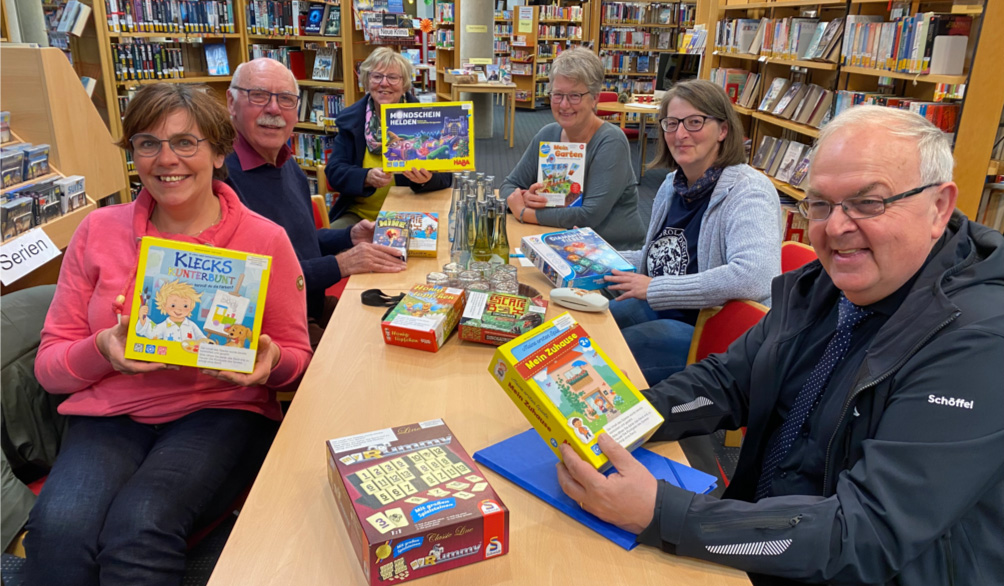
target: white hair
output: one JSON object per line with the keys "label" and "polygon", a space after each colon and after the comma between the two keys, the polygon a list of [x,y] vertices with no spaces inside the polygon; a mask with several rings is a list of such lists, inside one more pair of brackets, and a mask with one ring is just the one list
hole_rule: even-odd
{"label": "white hair", "polygon": [[553,61],[549,74],[549,80],[552,84],[557,76],[568,78],[574,82],[580,82],[587,87],[587,91],[592,95],[594,99],[598,96],[601,90],[604,77],[604,70],[602,62],[597,55],[590,50],[580,47],[576,47],[561,52]]}
{"label": "white hair", "polygon": [[265,62],[272,62],[276,64],[288,73],[291,81],[293,82],[295,94],[299,95],[300,93],[298,82],[292,72],[280,61],[266,57],[260,57],[244,63],[240,63],[234,71],[228,91],[234,100],[237,100],[239,96],[238,90],[234,89],[236,87],[245,87],[244,84],[248,83],[242,78],[250,73],[245,70],[245,66],[252,65],[261,65]]}
{"label": "white hair", "polygon": [[910,140],[915,144],[918,157],[921,184],[938,184],[953,181],[954,159],[949,140],[944,132],[920,115],[906,110],[872,105],[860,105],[846,110],[822,128],[813,148],[813,155],[818,151],[821,144],[840,131],[851,128],[859,128],[863,132],[869,132],[873,129],[882,129],[891,136]]}

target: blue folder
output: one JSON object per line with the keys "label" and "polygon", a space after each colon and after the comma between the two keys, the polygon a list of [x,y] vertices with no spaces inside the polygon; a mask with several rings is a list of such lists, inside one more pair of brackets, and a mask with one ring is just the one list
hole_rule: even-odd
{"label": "blue folder", "polygon": [[[636,545],[636,535],[604,521],[585,511],[573,500],[564,494],[558,482],[555,468],[558,459],[537,432],[533,428],[474,453],[475,460],[523,488],[574,519],[626,549],[631,551]],[[716,488],[717,484],[715,477],[676,462],[643,448],[638,448],[632,453],[657,479],[664,480],[676,486],[701,494],[707,494]]]}

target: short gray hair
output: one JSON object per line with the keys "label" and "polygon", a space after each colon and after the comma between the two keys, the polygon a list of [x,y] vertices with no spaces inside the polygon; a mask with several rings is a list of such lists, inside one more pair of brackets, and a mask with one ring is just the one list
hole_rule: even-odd
{"label": "short gray hair", "polygon": [[860,126],[864,132],[870,132],[878,128],[884,129],[892,136],[911,140],[916,145],[921,184],[938,184],[952,181],[955,162],[949,140],[944,132],[920,115],[906,110],[872,105],[859,105],[851,108],[843,112],[822,128],[813,148],[813,156],[822,143],[841,130]]}
{"label": "short gray hair", "polygon": [[595,99],[601,91],[604,78],[604,67],[599,57],[590,50],[582,47],[562,51],[554,60],[550,69],[549,80],[552,84],[557,76],[561,76],[583,84],[587,87],[588,91]]}
{"label": "short gray hair", "polygon": [[[240,63],[235,70],[229,86],[228,91],[235,101],[239,97],[238,90],[234,89],[236,87],[245,87],[250,82],[243,79],[245,76],[250,75],[248,69],[253,69],[256,67],[262,67],[265,63],[270,62],[280,67],[289,73],[290,79],[293,83],[295,93],[299,96],[300,92],[299,83],[291,71],[280,61],[266,57],[260,57],[244,63]],[[246,69],[246,65],[251,67]]]}
{"label": "short gray hair", "polygon": [[360,66],[360,78],[363,86],[368,92],[370,73],[378,69],[388,69],[396,66],[400,71],[403,78],[404,88],[404,94],[412,91],[412,80],[414,76],[413,68],[409,59],[388,47],[379,47],[370,54]]}

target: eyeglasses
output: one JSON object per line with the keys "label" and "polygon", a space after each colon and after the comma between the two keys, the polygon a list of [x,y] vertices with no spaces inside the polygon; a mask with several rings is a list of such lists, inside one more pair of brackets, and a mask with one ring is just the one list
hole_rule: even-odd
{"label": "eyeglasses", "polygon": [[369,76],[370,81],[376,84],[379,84],[385,81],[390,85],[396,85],[404,79],[401,75],[393,74],[371,73]]}
{"label": "eyeglasses", "polygon": [[260,106],[266,106],[275,95],[278,106],[283,109],[289,110],[294,109],[298,106],[300,99],[298,95],[291,93],[274,93],[259,89],[249,89],[236,86],[230,88],[246,92],[249,103]]}
{"label": "eyeglasses", "polygon": [[660,119],[660,125],[663,131],[667,133],[675,133],[678,129],[681,122],[686,131],[691,132],[696,132],[702,129],[705,124],[707,119],[719,120],[716,117],[703,115],[692,115],[681,119],[670,117]]}
{"label": "eyeglasses", "polygon": [[565,93],[551,92],[550,97],[552,103],[559,103],[563,100],[572,105],[578,105],[584,96],[589,95],[589,92],[571,93]]}
{"label": "eyeglasses", "polygon": [[150,134],[137,134],[129,139],[135,155],[142,157],[155,157],[161,152],[162,143],[168,143],[172,151],[177,155],[183,157],[191,157],[195,155],[201,142],[209,140],[205,138],[200,139],[190,134],[177,134],[168,139],[162,139]]}
{"label": "eyeglasses", "polygon": [[798,203],[798,209],[805,218],[815,221],[822,221],[828,219],[835,207],[839,206],[850,219],[864,219],[874,217],[884,213],[888,204],[920,193],[929,188],[937,186],[941,183],[934,183],[920,187],[886,198],[873,195],[866,195],[850,197],[838,203],[833,203],[825,200],[815,199],[804,199]]}

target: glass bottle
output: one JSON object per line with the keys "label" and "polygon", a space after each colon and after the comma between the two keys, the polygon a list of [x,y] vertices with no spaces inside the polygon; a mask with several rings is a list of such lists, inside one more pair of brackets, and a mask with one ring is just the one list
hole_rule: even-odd
{"label": "glass bottle", "polygon": [[[489,224],[489,219],[492,214],[490,210],[494,205],[490,202],[482,200],[476,202],[476,224],[475,241],[472,250],[471,260],[486,262],[490,260],[492,251],[492,246],[489,236],[490,229]],[[479,197],[483,196],[483,182],[479,182],[480,186],[478,189]]]}
{"label": "glass bottle", "polygon": [[448,237],[450,242],[454,241],[456,229],[456,213],[459,206],[462,192],[460,183],[461,173],[454,171],[453,176],[451,201],[448,218]]}
{"label": "glass bottle", "polygon": [[496,213],[494,235],[495,237],[492,248],[492,262],[496,262],[499,264],[508,264],[510,256],[510,247],[507,232],[507,223],[506,202],[500,197],[494,197]]}
{"label": "glass bottle", "polygon": [[454,237],[450,247],[450,254],[451,262],[459,264],[461,267],[466,268],[469,258],[469,250],[467,235],[467,201],[464,196],[458,197],[457,208],[455,218],[456,223],[455,228]]}

